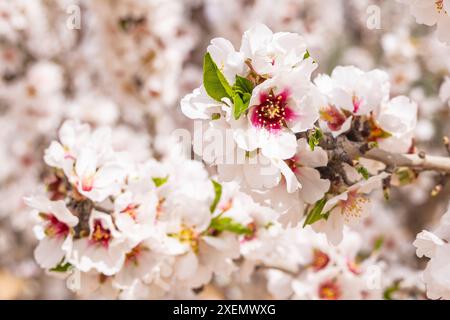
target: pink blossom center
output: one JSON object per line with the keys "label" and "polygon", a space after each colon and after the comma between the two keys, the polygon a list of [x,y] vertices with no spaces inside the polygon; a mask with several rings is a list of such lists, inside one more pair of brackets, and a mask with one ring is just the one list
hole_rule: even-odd
{"label": "pink blossom center", "polygon": [[321,109],[320,112],[320,119],[326,122],[330,130],[335,131],[336,131],[340,130],[343,124],[345,123],[346,119],[345,115],[341,112],[334,106],[331,105]]}
{"label": "pink blossom center", "polygon": [[93,184],[94,180],[92,176],[86,176],[82,178],[82,182],[81,184],[82,190],[86,192],[90,192],[93,188]]}
{"label": "pink blossom center", "polygon": [[298,168],[300,165],[299,160],[297,155],[296,155],[291,158],[284,161],[286,162],[286,163],[289,167],[294,173],[297,172]]}
{"label": "pink blossom center", "polygon": [[272,132],[279,130],[289,122],[296,118],[296,114],[287,104],[289,93],[286,89],[279,94],[275,95],[272,90],[268,93],[260,93],[260,104],[253,107],[253,111],[251,115],[251,121],[252,125],[258,128],[264,128]]}
{"label": "pink blossom center", "polygon": [[340,289],[336,282],[337,281],[329,280],[331,281],[326,281],[321,284],[320,284],[318,292],[319,294],[320,299],[329,300],[336,300],[340,298],[341,294]]}
{"label": "pink blossom center", "polygon": [[107,229],[104,228],[100,220],[99,221],[98,219],[94,221],[93,231],[91,235],[91,243],[95,244],[99,244],[106,248],[108,248],[110,242],[112,238],[111,231]]}
{"label": "pink blossom center", "polygon": [[51,214],[42,214],[41,216],[46,220],[47,224],[45,228],[45,234],[49,237],[66,237],[69,233],[70,229],[68,225],[64,223],[57,219],[55,215]]}
{"label": "pink blossom center", "polygon": [[327,266],[330,260],[328,255],[322,251],[317,249],[314,249],[313,254],[313,260],[311,265],[314,271],[316,271],[316,272],[321,270]]}

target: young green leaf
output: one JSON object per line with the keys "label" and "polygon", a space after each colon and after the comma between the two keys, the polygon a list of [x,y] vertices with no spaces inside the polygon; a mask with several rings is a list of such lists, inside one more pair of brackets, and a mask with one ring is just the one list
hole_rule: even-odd
{"label": "young green leaf", "polygon": [[315,128],[311,130],[308,135],[308,143],[310,147],[311,150],[314,151],[315,147],[319,145],[322,138],[323,138],[323,134],[321,130],[319,128]]}
{"label": "young green leaf", "polygon": [[215,210],[220,200],[222,193],[222,188],[221,184],[213,180],[210,181],[212,182],[214,189],[215,193],[215,197],[213,202],[210,207],[210,211],[212,214]]}
{"label": "young green leaf", "polygon": [[383,236],[379,236],[376,240],[374,244],[373,252],[374,251],[379,251],[382,247],[384,243],[384,239]]}
{"label": "young green leaf", "polygon": [[365,167],[361,166],[360,165],[357,169],[357,172],[366,180],[368,180],[370,176],[369,172],[368,171]]}
{"label": "young green leaf", "polygon": [[67,272],[72,266],[71,264],[67,262],[67,263],[60,262],[58,265],[53,268],[50,269],[51,272]]}
{"label": "young green leaf", "polygon": [[249,103],[251,98],[251,94],[253,90],[253,83],[249,80],[236,74],[235,82],[233,86],[233,98],[234,108],[233,113],[235,120],[239,119],[242,114],[245,113],[248,108]]}
{"label": "young green leaf", "polygon": [[327,213],[323,214],[322,212],[327,199],[324,198],[322,199],[317,201],[314,206],[309,213],[306,218],[303,227],[304,227],[322,219],[326,219],[327,217]]}
{"label": "young green leaf", "polygon": [[251,93],[254,87],[253,83],[249,80],[236,74],[235,83],[233,86],[233,90],[236,91],[246,92]]}
{"label": "young green leaf", "polygon": [[253,231],[249,228],[237,222],[233,221],[233,219],[229,217],[225,217],[217,216],[211,220],[210,228],[219,232],[226,231],[232,232],[237,234],[240,235],[251,235]]}
{"label": "young green leaf", "polygon": [[208,95],[212,98],[217,101],[222,101],[222,98],[226,97],[232,99],[233,91],[231,87],[223,74],[217,66],[209,53],[206,53],[204,57],[203,70],[203,84]]}
{"label": "young green leaf", "polygon": [[159,187],[166,183],[168,180],[169,176],[165,176],[167,177],[153,177],[152,179],[156,187]]}
{"label": "young green leaf", "polygon": [[310,57],[310,53],[307,49],[303,57],[303,61],[304,60]]}
{"label": "young green leaf", "polygon": [[233,113],[236,120],[238,120],[240,117],[247,109],[250,101],[251,95],[250,93],[246,93],[240,94],[235,92],[233,96],[234,105],[234,109]]}

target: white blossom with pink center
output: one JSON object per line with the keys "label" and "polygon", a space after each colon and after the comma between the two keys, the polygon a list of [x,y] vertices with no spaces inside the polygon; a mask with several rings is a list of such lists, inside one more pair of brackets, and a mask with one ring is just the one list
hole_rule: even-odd
{"label": "white blossom with pink center", "polygon": [[37,225],[34,229],[35,234],[40,241],[34,252],[35,258],[39,265],[43,268],[55,268],[59,263],[63,263],[71,252],[73,239],[73,229],[78,223],[78,218],[71,213],[67,208],[63,200],[51,201],[45,197],[37,196],[24,199],[26,204],[37,211],[41,220],[41,224]]}

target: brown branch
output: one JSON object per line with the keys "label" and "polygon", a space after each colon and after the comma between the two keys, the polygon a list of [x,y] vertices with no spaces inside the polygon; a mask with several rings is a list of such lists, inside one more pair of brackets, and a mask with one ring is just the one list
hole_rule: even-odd
{"label": "brown branch", "polygon": [[383,163],[387,166],[392,168],[401,167],[407,167],[424,170],[441,172],[442,173],[450,173],[450,158],[448,157],[427,155],[423,153],[415,154],[397,154],[388,152],[378,148],[371,149],[366,152],[361,148],[360,144],[346,140],[340,142],[343,148],[352,159],[357,159],[361,157],[378,161]]}
{"label": "brown branch", "polygon": [[420,169],[425,170],[429,170],[441,172],[450,173],[450,158],[446,157],[438,156],[425,155],[415,154],[393,154],[380,149],[373,149],[362,155],[363,157],[374,160],[382,162],[388,166],[397,167],[407,167]]}

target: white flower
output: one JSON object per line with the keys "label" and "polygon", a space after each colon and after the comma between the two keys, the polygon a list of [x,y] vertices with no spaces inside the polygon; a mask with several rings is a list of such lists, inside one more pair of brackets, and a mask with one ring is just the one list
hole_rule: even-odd
{"label": "white flower", "polygon": [[387,172],[371,177],[367,180],[364,180],[351,186],[344,192],[328,200],[324,206],[322,212],[327,213],[328,211],[328,217],[312,224],[313,229],[326,234],[329,241],[335,245],[341,242],[343,229],[344,225],[359,222],[361,218],[369,213],[370,209],[370,201],[368,194],[374,189],[381,186],[381,180],[388,176]]}
{"label": "white flower", "polygon": [[261,75],[272,75],[286,71],[294,67],[303,60],[306,52],[306,44],[302,37],[295,33],[282,32],[278,33],[274,33],[266,26],[262,24],[258,24],[244,33],[240,50],[244,55],[245,59],[250,59],[252,65],[255,71]]}
{"label": "white flower", "polygon": [[90,129],[88,125],[79,123],[79,122],[69,120],[64,122],[59,131],[59,138],[60,142],[52,141],[49,147],[45,150],[44,161],[50,166],[62,169],[66,172],[69,172],[76,158],[80,151],[80,149],[86,142],[90,135]]}
{"label": "white flower", "polygon": [[450,279],[449,275],[450,265],[450,244],[446,243],[437,247],[433,257],[428,263],[423,275],[423,278],[426,285],[427,292],[427,296],[432,299],[450,299]]}
{"label": "white flower", "polygon": [[205,120],[210,119],[214,113],[220,113],[223,106],[227,106],[225,104],[217,101],[208,96],[203,85],[198,88],[194,89],[194,91],[183,98],[180,103],[182,112],[186,116],[192,119],[200,119]]}
{"label": "white flower", "polygon": [[229,83],[234,83],[236,75],[243,75],[247,68],[244,63],[244,59],[243,52],[236,52],[231,42],[223,38],[215,38],[211,40],[211,43],[206,50],[210,53],[213,60],[225,76]]}
{"label": "white flower", "polygon": [[245,150],[250,151],[260,148],[263,155],[269,158],[288,159],[294,155],[296,148],[296,142],[295,133],[311,129],[318,118],[318,110],[309,104],[309,95],[311,87],[310,76],[316,66],[310,58],[301,62],[298,67],[266,81],[254,88],[250,102],[247,118],[243,117],[231,125],[236,130],[235,140],[239,147]]}
{"label": "white flower", "polygon": [[136,244],[149,237],[153,230],[153,226],[156,220],[156,213],[159,200],[154,192],[143,192],[135,195],[131,192],[127,191],[116,198],[114,202],[114,218],[117,228],[127,237],[133,240],[132,242]]}
{"label": "white flower", "polygon": [[329,131],[335,136],[347,131],[350,127],[351,119],[353,115],[367,115],[373,111],[377,111],[381,103],[388,99],[389,91],[389,85],[388,76],[385,72],[378,70],[373,70],[369,72],[365,72],[353,66],[338,66],[332,72],[331,77],[326,75],[319,75],[314,81],[319,91],[314,96],[313,104],[320,109],[320,124],[322,129]]}
{"label": "white flower", "polygon": [[121,185],[125,175],[125,172],[122,166],[114,162],[101,163],[101,156],[92,148],[88,147],[83,149],[82,149],[75,163],[73,172],[69,177],[70,182],[74,184],[77,188],[78,192],[94,201],[100,202],[107,198],[108,196],[117,194],[120,190]]}
{"label": "white flower", "polygon": [[27,205],[38,211],[43,223],[35,227],[34,230],[37,237],[40,241],[34,253],[35,259],[42,268],[51,268],[55,267],[66,259],[66,256],[70,254],[72,249],[73,233],[73,227],[78,224],[78,218],[73,215],[67,208],[63,200],[55,201],[51,201],[44,197],[24,198]]}
{"label": "white flower", "polygon": [[377,116],[377,123],[381,129],[390,134],[390,137],[377,139],[379,147],[388,151],[398,153],[404,153],[408,151],[411,146],[413,135],[417,122],[417,104],[404,96],[399,96],[392,99],[384,105],[383,103]]}
{"label": "white flower", "polygon": [[93,210],[89,218],[89,236],[75,240],[73,244],[73,249],[68,261],[81,271],[87,272],[93,269],[106,275],[112,275],[118,272],[121,268],[125,260],[125,256],[130,247],[123,235],[117,230],[110,215],[94,210]]}
{"label": "white flower", "polygon": [[418,234],[413,244],[417,248],[416,253],[419,258],[425,256],[430,259],[423,273],[423,278],[426,285],[426,290],[427,296],[431,299],[450,299],[450,244],[448,243],[450,239],[450,210],[448,210],[442,217],[438,227],[433,233],[425,230]]}

